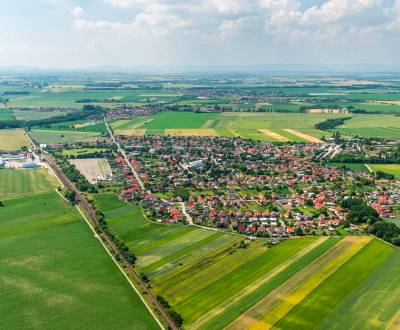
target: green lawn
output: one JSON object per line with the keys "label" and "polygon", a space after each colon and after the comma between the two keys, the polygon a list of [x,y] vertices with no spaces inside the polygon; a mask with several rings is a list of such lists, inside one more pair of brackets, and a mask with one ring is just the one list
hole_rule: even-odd
{"label": "green lawn", "polygon": [[0,169],[0,199],[8,198],[20,195],[26,195],[53,190],[60,185],[54,176],[50,176],[46,169]]}
{"label": "green lawn", "polygon": [[373,172],[380,171],[391,174],[395,176],[395,178],[400,179],[400,164],[369,164],[368,166],[370,167]]}
{"label": "green lawn", "polygon": [[55,192],[7,200],[4,207],[0,208],[0,290],[1,294],[0,307],[0,328],[7,329],[131,329],[133,325],[137,329],[157,329],[157,325],[138,297],[74,208],[61,199]]}

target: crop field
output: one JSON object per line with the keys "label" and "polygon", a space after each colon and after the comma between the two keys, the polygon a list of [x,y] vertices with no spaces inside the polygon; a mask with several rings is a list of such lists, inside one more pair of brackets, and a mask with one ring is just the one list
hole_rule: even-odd
{"label": "crop field", "polygon": [[375,137],[390,138],[400,140],[400,117],[392,115],[380,115],[373,114],[369,115],[353,115],[351,119],[346,121],[343,125],[339,126],[334,130],[338,130],[341,134],[354,136],[357,135],[361,137]]}
{"label": "crop field", "polygon": [[168,136],[214,136],[218,136],[217,132],[215,130],[211,129],[204,128],[202,129],[165,129],[164,134]]}
{"label": "crop field", "polygon": [[7,120],[13,120],[13,117],[11,113],[8,109],[4,109],[0,108],[0,121]]}
{"label": "crop field", "polygon": [[80,149],[64,149],[62,152],[63,155],[68,156],[81,156],[96,153],[101,153],[106,151],[106,149],[100,148],[82,148]]}
{"label": "crop field", "polygon": [[15,116],[19,120],[27,121],[34,120],[46,119],[59,116],[67,115],[69,113],[66,111],[40,111],[32,109],[33,110],[19,110],[19,109],[13,111]]}
{"label": "crop field", "polygon": [[33,129],[30,133],[35,140],[39,143],[44,144],[56,144],[58,143],[63,144],[79,142],[94,142],[100,140],[106,140],[109,138],[104,137],[99,133],[87,132],[65,131],[45,130],[41,130]]}
{"label": "crop field", "polygon": [[0,208],[0,290],[2,298],[0,302],[0,327],[6,329],[60,329],[83,328],[109,329],[113,328],[124,329],[131,328],[133,323],[139,329],[158,329],[157,325],[137,295],[117,268],[74,207],[64,201],[54,192],[5,200],[4,207]]}
{"label": "crop field", "polygon": [[367,172],[369,171],[367,167],[363,164],[359,163],[337,163],[331,162],[333,163],[329,163],[329,165],[334,166],[340,168],[344,167],[347,169],[352,171]]}
{"label": "crop field", "polygon": [[370,167],[373,172],[380,171],[382,171],[391,174],[395,176],[395,178],[400,179],[400,164],[369,164],[368,166]]}
{"label": "crop field", "polygon": [[30,146],[30,144],[28,140],[25,135],[24,131],[21,129],[0,129],[0,150],[5,151],[18,150],[22,148],[20,147],[26,146]]}
{"label": "crop field", "polygon": [[[323,136],[330,135],[330,133],[315,129],[314,125],[329,118],[336,118],[344,115],[341,114],[313,114],[291,113],[253,113],[249,112],[233,113],[207,113],[177,112],[165,112],[153,116],[151,121],[147,119],[141,120],[135,119],[133,123],[118,121],[113,124],[115,128],[133,126],[142,129],[146,129],[146,134],[153,135],[170,135],[217,136],[215,135],[232,137],[236,136],[251,139],[274,142],[292,141],[299,142],[320,142],[319,139]],[[144,120],[148,122],[140,126],[135,125],[143,123]]]}
{"label": "crop field", "polygon": [[91,100],[91,103],[95,103],[99,104],[104,103],[107,105],[112,105],[112,103],[124,102],[129,103],[133,102],[138,103],[144,103],[149,100],[168,101],[179,98],[179,95],[172,93],[168,93],[156,91],[136,90],[123,89],[119,90],[85,90],[76,88],[76,89],[49,91],[31,91],[31,93],[27,95],[19,95],[17,94],[9,96],[10,101],[9,103],[10,107],[52,107],[81,108],[85,102],[75,102],[81,100]]}
{"label": "crop field", "polygon": [[48,171],[45,169],[0,169],[0,198],[2,199],[16,196],[34,194],[49,191],[55,189],[60,185],[55,177],[49,175]]}
{"label": "crop field", "polygon": [[91,183],[96,183],[100,177],[101,178],[104,179],[112,175],[112,171],[107,159],[105,158],[84,158],[80,159],[70,159],[69,162],[74,165],[81,174]]}
{"label": "crop field", "polygon": [[145,135],[147,130],[145,129],[118,129],[114,130],[114,132],[115,135],[128,136],[143,136]]}
{"label": "crop field", "polygon": [[[138,257],[137,268],[149,277],[154,292],[167,300],[176,311],[182,315],[187,329],[242,329],[246,328],[263,329],[274,327],[286,329],[309,328],[312,320],[312,328],[330,328],[335,326],[348,328],[357,324],[374,324],[383,329],[391,323],[400,307],[397,297],[400,291],[400,286],[389,279],[400,264],[400,251],[386,244],[366,236],[356,236],[343,238],[311,237],[287,240],[272,248],[266,248],[263,238],[252,242],[245,250],[236,244],[241,240],[240,236],[181,225],[166,225],[150,222],[144,218],[139,208],[127,205],[123,206],[107,196],[103,202],[106,218],[113,232],[123,240]],[[333,316],[344,312],[350,302],[350,295],[358,307],[351,307],[354,312],[341,322],[341,318]],[[364,312],[375,293],[379,298],[374,307],[368,308],[369,313]],[[390,270],[379,280],[390,262]],[[384,290],[384,286],[391,286],[391,291]],[[329,317],[336,321],[328,324]],[[336,294],[337,287],[342,288]],[[321,302],[317,299],[321,294]]]}
{"label": "crop field", "polygon": [[192,129],[201,128],[206,125],[207,121],[211,121],[219,115],[216,113],[204,113],[182,112],[164,112],[152,116],[153,120],[142,126],[140,128],[159,129],[185,129],[183,128]]}

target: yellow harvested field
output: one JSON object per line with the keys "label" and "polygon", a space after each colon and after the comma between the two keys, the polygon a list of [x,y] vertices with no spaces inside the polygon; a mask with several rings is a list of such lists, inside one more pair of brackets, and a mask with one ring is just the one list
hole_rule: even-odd
{"label": "yellow harvested field", "polygon": [[0,132],[0,150],[7,151],[17,150],[24,146],[28,146],[29,147],[31,146],[26,136],[24,131],[25,130],[17,128],[19,129],[1,129]]}
{"label": "yellow harvested field", "polygon": [[289,140],[289,139],[279,134],[274,132],[267,129],[258,129],[259,132],[273,138],[274,139],[280,142],[288,142]]}
{"label": "yellow harvested field", "polygon": [[364,237],[346,237],[334,247],[305,268],[301,272],[297,273],[282,285],[265,297],[237,320],[231,324],[230,329],[241,329],[246,328],[254,330],[269,329],[287,314],[290,310],[304,299],[316,288],[328,278],[358,252],[368,243],[373,239],[365,235]]}
{"label": "yellow harvested field", "polygon": [[218,136],[217,132],[213,129],[165,129],[165,135],[174,136]]}
{"label": "yellow harvested field", "polygon": [[301,138],[309,142],[316,143],[324,143],[323,141],[310,135],[302,133],[292,129],[287,128],[283,130],[291,134]]}
{"label": "yellow harvested field", "polygon": [[144,136],[146,132],[146,129],[118,129],[116,130],[115,131],[115,135],[133,136]]}
{"label": "yellow harvested field", "polygon": [[204,128],[208,128],[212,125],[214,125],[212,124],[216,121],[214,120],[207,120],[203,126],[201,127]]}
{"label": "yellow harvested field", "polygon": [[204,325],[212,319],[219,315],[229,308],[233,306],[246,297],[250,295],[254,292],[261,286],[270,280],[275,276],[286,269],[288,267],[296,261],[298,260],[322,243],[328,238],[326,237],[322,237],[317,240],[305,248],[301,250],[295,255],[291,258],[285,261],[277,267],[273,269],[255,282],[245,288],[232,297],[231,297],[229,301],[215,308],[197,320],[189,329],[197,329]]}

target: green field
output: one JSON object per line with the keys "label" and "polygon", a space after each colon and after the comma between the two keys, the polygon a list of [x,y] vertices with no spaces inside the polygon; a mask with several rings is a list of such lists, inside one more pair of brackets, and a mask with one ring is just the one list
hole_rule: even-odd
{"label": "green field", "polygon": [[24,133],[25,132],[21,129],[0,129],[0,151],[6,151],[19,150],[21,147],[26,146],[30,146],[30,144]]}
{"label": "green field", "polygon": [[164,112],[152,116],[153,120],[146,124],[140,127],[142,128],[155,129],[165,129],[170,128],[170,129],[199,128],[203,127],[207,121],[211,121],[219,115],[216,113],[204,113],[182,112]]}
{"label": "green field", "polygon": [[388,115],[381,115],[371,114],[369,115],[353,115],[350,120],[345,121],[344,125],[339,126],[337,129],[341,134],[354,136],[357,135],[361,137],[375,137],[390,138],[400,140],[400,116]]}
{"label": "green field", "polygon": [[71,150],[64,149],[62,152],[63,155],[68,156],[80,156],[87,155],[95,153],[101,153],[107,151],[106,149],[98,148],[83,148],[79,149],[69,149]]}
{"label": "green field", "polygon": [[360,163],[343,163],[331,162],[333,163],[329,163],[329,165],[334,166],[340,168],[344,167],[345,168],[352,171],[365,172],[369,172],[369,171],[365,165]]}
{"label": "green field", "polygon": [[1,199],[13,197],[15,196],[33,194],[52,190],[60,185],[55,177],[49,175],[46,169],[0,169],[0,197]]}
{"label": "green field", "polygon": [[63,144],[67,144],[79,142],[94,142],[100,140],[107,140],[108,138],[103,136],[99,133],[87,132],[67,131],[45,130],[37,130],[33,129],[30,133],[35,141],[41,144],[56,144],[58,143]]}
{"label": "green field", "polygon": [[52,107],[75,108],[81,108],[85,103],[78,103],[77,100],[83,100],[87,99],[94,100],[90,103],[100,104],[104,104],[111,107],[113,103],[125,102],[126,103],[144,103],[150,100],[165,101],[173,100],[179,98],[180,94],[157,91],[136,89],[138,90],[121,89],[117,90],[85,90],[77,88],[75,89],[63,89],[54,91],[50,90],[34,91],[27,95],[20,95],[16,94],[7,96],[10,100],[9,105],[11,107]]}
{"label": "green field", "polygon": [[8,109],[4,109],[0,108],[0,121],[7,120],[12,120],[15,118],[13,118],[11,113]]}
{"label": "green field", "polygon": [[[239,136],[245,138],[264,141],[280,142],[272,137],[259,132],[258,129],[268,129],[286,138],[290,141],[301,142],[307,142],[302,138],[282,130],[288,128],[319,138],[323,136],[330,136],[330,132],[325,132],[314,128],[314,125],[329,118],[337,118],[341,115],[329,114],[313,114],[291,113],[254,113],[250,112],[230,113],[205,113],[179,112],[163,112],[143,121],[148,122],[140,127],[147,129],[146,134],[163,135],[165,129],[214,129],[219,135],[228,137]],[[126,128],[131,127],[139,121],[136,119],[132,124],[128,121],[118,121],[113,124],[115,128],[125,127]]]}
{"label": "green field", "polygon": [[12,199],[4,201],[4,207],[0,208],[0,290],[2,298],[0,302],[0,328],[7,329],[130,329],[134,323],[136,329],[158,329],[157,325],[137,295],[117,268],[76,210],[54,192],[32,196]]}
{"label": "green field", "polygon": [[368,166],[370,167],[373,172],[380,171],[391,174],[395,176],[395,178],[400,179],[400,164],[369,164]]}
{"label": "green field", "polygon": [[[265,329],[265,315],[274,320],[272,327],[294,329],[298,327],[310,328],[310,321],[317,328],[330,318],[336,321],[329,324],[348,327],[364,322],[371,323],[375,319],[380,319],[377,329],[389,325],[400,305],[400,301],[396,300],[400,290],[400,285],[387,280],[399,265],[400,255],[398,250],[378,241],[367,237],[325,238],[312,237],[288,240],[271,249],[266,247],[262,239],[251,242],[247,249],[238,248],[235,244],[241,237],[180,225],[165,225],[146,221],[138,207],[121,204],[115,197],[106,194],[97,204],[105,210],[106,218],[113,232],[123,240],[138,257],[137,268],[149,277],[154,292],[164,297],[178,313],[182,315],[187,329],[241,329],[246,328]],[[373,295],[378,293],[386,285],[391,285],[391,291],[379,295],[379,308],[369,308],[369,314],[363,311]],[[340,307],[349,303],[350,295],[354,296],[358,307],[352,307],[354,312],[345,319],[333,315],[340,315]],[[380,281],[379,276],[389,262],[393,262],[388,274]],[[287,305],[284,295],[293,296],[295,303]],[[365,258],[372,258],[373,262],[367,262]],[[336,293],[337,287],[343,288]],[[319,302],[320,295],[324,302]],[[325,302],[330,297],[331,302]]]}
{"label": "green field", "polygon": [[46,119],[59,116],[67,115],[69,113],[66,111],[51,111],[23,110],[19,110],[19,109],[13,111],[15,115],[18,120],[26,121],[35,120]]}

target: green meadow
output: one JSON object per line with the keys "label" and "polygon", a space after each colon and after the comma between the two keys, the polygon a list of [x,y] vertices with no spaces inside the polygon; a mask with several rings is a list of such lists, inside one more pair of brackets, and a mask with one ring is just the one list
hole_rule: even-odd
{"label": "green meadow", "polygon": [[2,199],[22,195],[26,195],[49,191],[55,189],[60,185],[56,178],[50,175],[46,169],[0,169],[0,198]]}
{"label": "green meadow", "polygon": [[140,300],[88,227],[74,207],[67,203],[54,192],[6,200],[0,210],[0,290],[2,298],[0,302],[0,327],[4,329],[129,329],[134,324],[136,329],[158,329],[157,325]]}

